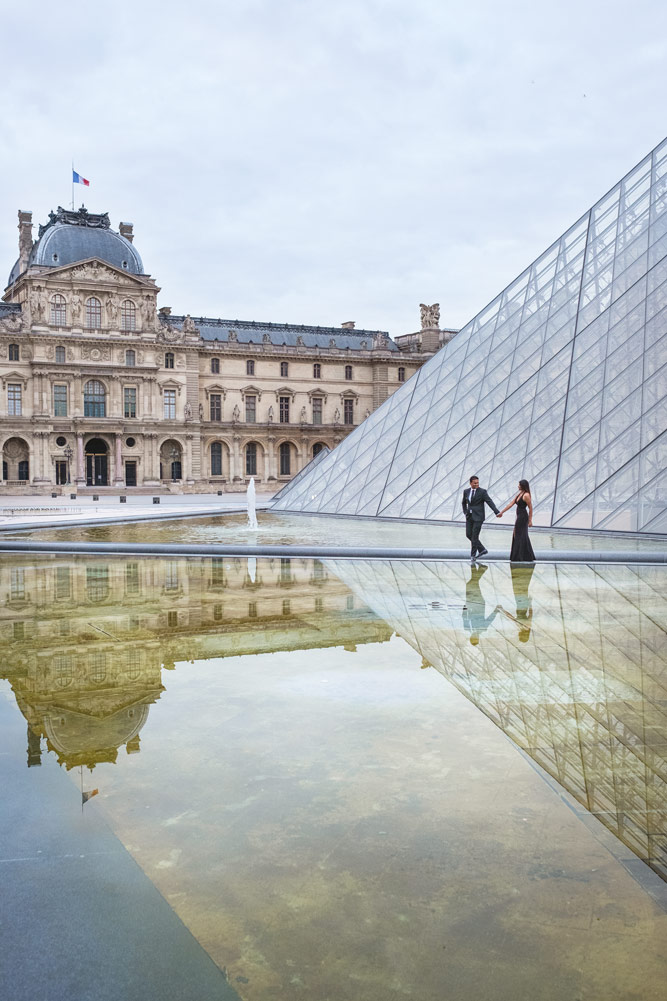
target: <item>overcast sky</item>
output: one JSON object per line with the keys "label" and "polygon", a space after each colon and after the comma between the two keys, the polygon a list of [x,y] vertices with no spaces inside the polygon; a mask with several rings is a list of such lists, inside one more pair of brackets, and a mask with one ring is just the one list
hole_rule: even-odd
{"label": "overcast sky", "polygon": [[144,265],[161,287],[160,304],[195,315],[329,325],[348,321],[396,335],[419,328],[419,303],[440,301],[442,325],[460,327],[667,134],[667,5],[664,0],[525,2],[414,0],[123,0],[64,6],[35,0],[3,9],[1,59],[0,266],[7,275],[17,256],[17,208],[32,209],[37,224],[58,204],[71,204],[70,163],[92,183],[74,193],[92,212],[108,211],[115,229],[120,220],[133,222]]}

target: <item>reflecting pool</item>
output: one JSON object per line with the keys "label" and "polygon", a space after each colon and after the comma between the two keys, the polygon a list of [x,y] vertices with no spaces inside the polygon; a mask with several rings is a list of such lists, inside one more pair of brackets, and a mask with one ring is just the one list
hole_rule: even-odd
{"label": "reflecting pool", "polygon": [[[128,965],[117,938],[136,914],[149,932],[161,905],[217,966],[221,994],[207,987],[199,997],[373,999],[647,999],[664,997],[667,920],[667,606],[664,567],[537,565],[534,569],[440,563],[311,560],[14,558],[0,562],[0,750],[10,802],[0,821],[5,896],[17,900],[12,955],[34,997],[36,942],[27,933],[36,912],[43,922],[38,948],[49,960],[50,998],[69,997],[52,973],[63,950],[60,929],[48,924],[56,885],[63,894],[74,858],[86,859],[70,909],[82,923],[91,887],[97,904],[113,895],[117,911],[89,931],[99,964]],[[148,979],[162,961],[137,940]],[[90,996],[113,997],[113,972]],[[118,877],[123,856],[142,875]],[[88,975],[86,956],[69,960]],[[25,870],[39,854],[50,862]]]}

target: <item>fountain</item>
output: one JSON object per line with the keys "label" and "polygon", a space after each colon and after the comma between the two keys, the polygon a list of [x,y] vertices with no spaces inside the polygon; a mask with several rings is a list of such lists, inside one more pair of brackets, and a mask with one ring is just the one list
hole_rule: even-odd
{"label": "fountain", "polygon": [[249,530],[258,530],[258,524],[256,514],[256,494],[254,482],[254,477],[251,477],[247,489],[247,505],[248,527]]}

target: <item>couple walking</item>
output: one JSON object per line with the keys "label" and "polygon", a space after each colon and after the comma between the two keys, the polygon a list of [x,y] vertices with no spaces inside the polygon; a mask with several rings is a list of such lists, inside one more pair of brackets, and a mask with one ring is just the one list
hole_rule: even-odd
{"label": "couple walking", "polygon": [[532,502],[528,480],[520,479],[518,486],[518,492],[502,511],[498,511],[496,506],[485,489],[479,486],[479,477],[470,476],[470,487],[464,490],[462,501],[463,512],[466,518],[466,535],[471,544],[471,561],[475,562],[476,558],[486,556],[488,551],[481,543],[479,539],[480,532],[485,519],[485,503],[500,517],[515,504],[517,509],[510,556],[510,562],[535,562],[535,557],[528,534],[528,528],[532,526]]}

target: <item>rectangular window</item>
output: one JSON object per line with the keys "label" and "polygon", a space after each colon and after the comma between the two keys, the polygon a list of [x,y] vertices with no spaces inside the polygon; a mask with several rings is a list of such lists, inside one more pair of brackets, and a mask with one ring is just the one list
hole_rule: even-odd
{"label": "rectangular window", "polygon": [[53,385],[53,412],[55,417],[67,417],[67,385]]}
{"label": "rectangular window", "polygon": [[280,423],[289,423],[289,412],[290,398],[287,396],[281,396],[279,399],[279,419]]}
{"label": "rectangular window", "polygon": [[128,595],[135,595],[140,593],[139,566],[138,562],[127,562],[125,569],[125,593]]}
{"label": "rectangular window", "polygon": [[344,407],[344,425],[352,425],[354,422],[354,399],[346,399],[343,401]]}
{"label": "rectangular window", "polygon": [[221,421],[222,408],[221,404],[222,400],[221,394],[210,394],[210,421]]}
{"label": "rectangular window", "polygon": [[289,368],[288,362],[280,362],[280,373],[281,377],[287,377]]}
{"label": "rectangular window", "polygon": [[313,376],[316,380],[321,378],[321,363],[314,363],[313,368]]}
{"label": "rectangular window", "polygon": [[176,415],[176,390],[164,390],[164,419],[175,419]]}
{"label": "rectangular window", "polygon": [[178,611],[168,611],[167,616],[167,626],[170,628],[176,628],[178,625]]}
{"label": "rectangular window", "polygon": [[256,423],[256,396],[245,396],[245,419],[247,423]]}
{"label": "rectangular window", "polygon": [[71,596],[71,590],[70,567],[57,567],[55,579],[55,599],[69,599]]}
{"label": "rectangular window", "polygon": [[225,587],[224,558],[213,557],[211,561],[211,571],[210,588],[213,590],[218,590]]}
{"label": "rectangular window", "polygon": [[18,416],[22,414],[22,386],[19,384],[9,384],[7,389],[8,395],[8,416]]}
{"label": "rectangular window", "polygon": [[136,418],[137,414],[137,391],[135,387],[124,387],[124,418]]}
{"label": "rectangular window", "polygon": [[179,590],[179,566],[177,561],[170,561],[166,563],[165,584],[165,590],[170,591]]}
{"label": "rectangular window", "polygon": [[246,360],[246,375],[255,375],[255,364],[254,360]]}
{"label": "rectangular window", "polygon": [[20,346],[17,344],[9,344],[9,361],[20,361]]}
{"label": "rectangular window", "polygon": [[398,381],[401,382],[405,382],[405,368],[403,367],[399,367],[398,370]]}
{"label": "rectangular window", "polygon": [[11,568],[10,573],[10,598],[13,600],[23,600],[25,596],[24,568]]}
{"label": "rectangular window", "polygon": [[323,399],[318,397],[312,397],[312,423],[315,425],[321,425],[323,421]]}

